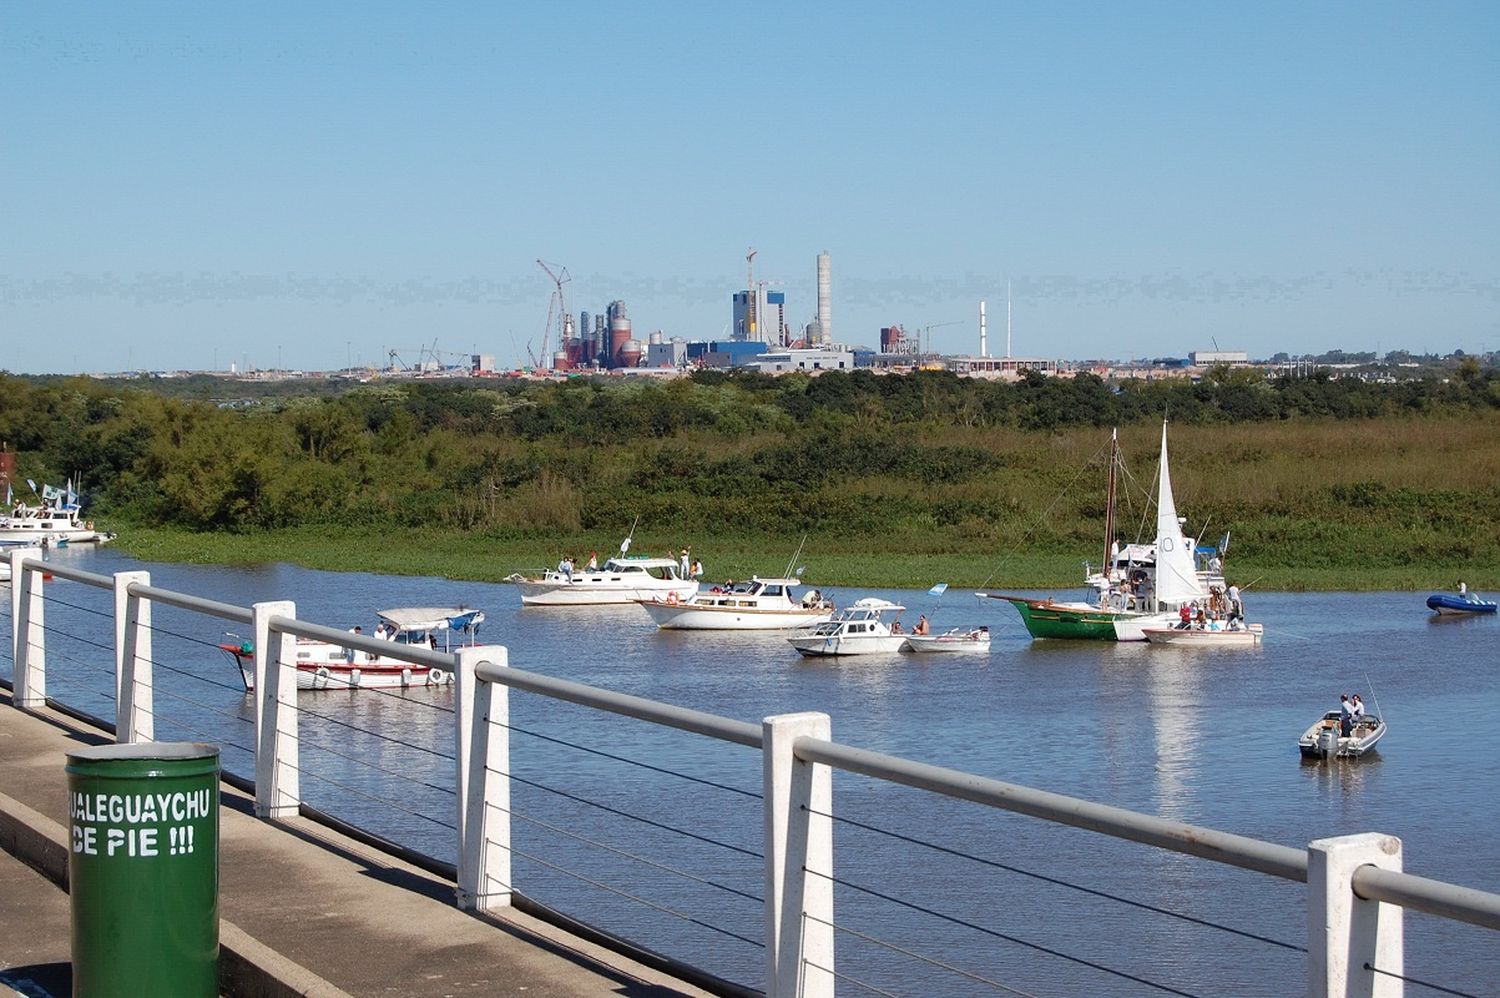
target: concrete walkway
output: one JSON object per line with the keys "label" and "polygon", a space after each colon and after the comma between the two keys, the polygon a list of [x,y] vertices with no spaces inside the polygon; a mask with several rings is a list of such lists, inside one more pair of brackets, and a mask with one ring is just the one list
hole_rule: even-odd
{"label": "concrete walkway", "polygon": [[[302,818],[272,824],[256,820],[247,796],[221,786],[221,976],[226,994],[336,996],[341,994],[446,998],[468,995],[522,994],[535,998],[612,995],[651,998],[710,995],[516,911],[480,919],[453,907],[453,884]],[[109,740],[51,711],[22,712],[0,691],[0,847],[46,873],[45,877],[0,852],[0,988],[36,997],[70,993],[68,900],[56,883],[65,883],[67,848],[64,825],[68,808],[64,755],[70,748]]]}

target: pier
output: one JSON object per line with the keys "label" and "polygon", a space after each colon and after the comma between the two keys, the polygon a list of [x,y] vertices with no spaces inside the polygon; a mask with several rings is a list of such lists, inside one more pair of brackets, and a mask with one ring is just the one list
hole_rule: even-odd
{"label": "pier", "polygon": [[[777,997],[885,992],[836,959],[849,931],[835,912],[835,888],[877,892],[841,874],[833,849],[835,771],[1138,844],[1307,886],[1304,910],[1286,912],[1292,938],[1274,944],[1303,954],[1310,996],[1404,994],[1403,917],[1408,910],[1500,930],[1500,896],[1405,873],[1400,840],[1374,833],[1313,841],[1297,849],[839,744],[824,713],[773,715],[751,723],[512,668],[506,648],[488,645],[449,653],[391,644],[300,619],[290,601],[238,607],[152,586],[144,571],[102,576],[16,552],[8,610],[13,693],[0,706],[0,794],[4,794],[4,848],[53,876],[66,849],[63,752],[83,740],[147,741],[155,736],[156,708],[180,672],[152,654],[152,607],[165,606],[235,622],[254,633],[253,779],[233,779],[223,789],[222,915],[226,993],[269,993],[236,983],[270,965],[289,977],[288,994],[487,994],[519,981],[536,994],[740,994],[760,990]],[[524,692],[670,729],[759,758],[762,849],[757,853],[764,893],[737,892],[763,911],[764,978],[742,985],[706,966],[653,954],[649,938],[627,957],[628,946],[582,925],[565,926],[527,898],[513,871],[510,693]],[[415,670],[439,669],[456,677],[445,815],[426,817],[452,831],[456,861],[450,868],[312,813],[303,801],[298,717],[310,708],[297,697],[295,641],[299,636],[407,658]],[[114,609],[89,638],[114,680],[114,716],[88,727],[48,692],[48,643],[59,636],[48,606],[77,606],[79,588],[110,592]],[[927,994],[948,993],[953,966],[916,951],[929,977],[914,987]],[[56,949],[0,954],[6,967],[57,968]],[[1192,993],[1115,968],[1099,968],[1142,989]],[[1013,990],[1003,983],[957,967],[969,984],[998,993]],[[0,907],[7,939],[15,940],[27,914]],[[885,900],[893,901],[910,873],[892,870]],[[881,942],[913,950],[900,938]]]}

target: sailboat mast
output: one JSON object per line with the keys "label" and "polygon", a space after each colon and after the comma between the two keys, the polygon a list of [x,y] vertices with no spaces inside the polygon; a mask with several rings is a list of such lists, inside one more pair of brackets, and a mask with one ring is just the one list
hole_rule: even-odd
{"label": "sailboat mast", "polygon": [[1110,581],[1111,576],[1114,533],[1114,522],[1116,495],[1116,477],[1118,461],[1117,427],[1112,432],[1109,466],[1106,513],[1106,527],[1104,545],[1103,571],[1106,584]]}

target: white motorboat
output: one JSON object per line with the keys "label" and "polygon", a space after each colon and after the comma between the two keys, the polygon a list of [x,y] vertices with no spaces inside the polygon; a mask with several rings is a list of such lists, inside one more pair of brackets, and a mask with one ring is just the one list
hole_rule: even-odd
{"label": "white motorboat", "polygon": [[990,633],[987,627],[982,626],[971,629],[953,629],[941,634],[928,634],[924,635],[912,634],[905,636],[904,650],[919,653],[988,653],[990,646]]}
{"label": "white motorboat", "polygon": [[538,577],[518,579],[516,583],[521,592],[523,606],[568,606],[624,604],[657,598],[675,597],[679,601],[690,599],[699,590],[699,582],[679,575],[679,562],[673,559],[629,556],[621,554],[606,561],[603,567],[598,569],[548,570]]}
{"label": "white motorboat", "polygon": [[[427,669],[393,657],[348,649],[336,643],[300,638],[296,641],[297,689],[302,690],[420,687],[450,685],[453,675],[440,669]],[[386,639],[396,644],[451,651],[453,644],[474,645],[484,612],[465,608],[420,608],[394,608],[377,613],[381,623],[376,633],[384,632]],[[218,645],[236,662],[247,690],[254,689],[253,644],[249,640]]]}
{"label": "white motorboat", "polygon": [[816,625],[809,633],[787,637],[788,642],[804,656],[833,656],[899,652],[905,644],[908,635],[893,631],[883,615],[904,611],[905,607],[882,599],[870,597],[858,600],[828,621]]}
{"label": "white motorboat", "polygon": [[1386,732],[1386,724],[1380,717],[1373,715],[1361,715],[1353,724],[1349,735],[1341,735],[1341,711],[1333,710],[1326,713],[1302,734],[1297,743],[1302,756],[1311,758],[1358,757],[1373,749]]}
{"label": "white motorboat", "polygon": [[102,544],[114,539],[115,533],[96,530],[92,520],[84,520],[77,504],[28,506],[18,503],[9,514],[0,518],[0,542],[16,542],[39,546],[54,546],[70,543],[93,543]]}
{"label": "white motorboat", "polygon": [[1206,629],[1156,626],[1142,628],[1147,641],[1153,644],[1203,648],[1216,647],[1248,647],[1260,645],[1263,635],[1263,626],[1257,623],[1240,628]]}
{"label": "white motorboat", "polygon": [[710,589],[683,600],[671,594],[637,601],[660,628],[690,630],[775,630],[810,627],[831,619],[835,607],[815,590],[810,590],[799,600],[793,598],[793,588],[802,584],[799,578],[753,578],[748,581]]}

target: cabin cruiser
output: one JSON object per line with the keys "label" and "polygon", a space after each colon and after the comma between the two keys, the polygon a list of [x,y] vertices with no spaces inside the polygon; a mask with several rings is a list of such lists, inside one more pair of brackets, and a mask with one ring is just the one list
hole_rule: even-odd
{"label": "cabin cruiser", "polygon": [[753,576],[749,581],[713,587],[684,600],[670,594],[637,601],[660,628],[690,630],[774,630],[809,627],[830,620],[834,611],[833,604],[816,590],[810,590],[799,599],[794,599],[793,588],[802,584],[796,577],[763,579]]}
{"label": "cabin cruiser", "polygon": [[52,546],[70,543],[106,543],[115,537],[114,533],[96,530],[92,520],[84,520],[76,503],[63,506],[29,506],[19,502],[9,514],[0,518],[0,542],[17,542],[40,546]]}
{"label": "cabin cruiser", "polygon": [[830,620],[817,625],[808,633],[787,637],[788,642],[804,656],[832,656],[899,652],[905,644],[907,636],[896,630],[884,619],[885,615],[902,611],[904,606],[882,599],[870,597],[858,600]]}
{"label": "cabin cruiser", "polygon": [[1301,756],[1311,758],[1358,757],[1373,749],[1386,732],[1386,724],[1379,716],[1365,714],[1355,718],[1349,735],[1341,735],[1341,710],[1332,710],[1327,712],[1302,734],[1298,741]]}
{"label": "cabin cruiser", "polygon": [[522,604],[528,606],[564,606],[626,604],[654,598],[688,600],[698,592],[699,582],[680,575],[680,564],[676,559],[629,556],[622,553],[606,561],[602,568],[547,569],[540,577],[518,578],[516,584],[521,592]]}
{"label": "cabin cruiser", "polygon": [[[346,648],[340,644],[299,637],[296,642],[297,689],[306,690],[445,686],[453,681],[452,673],[416,666],[402,659]],[[374,635],[396,644],[451,652],[453,645],[475,645],[478,628],[485,618],[483,612],[462,607],[444,608],[421,607],[380,610]],[[254,688],[254,646],[249,640],[218,645],[238,666],[247,691]]]}

